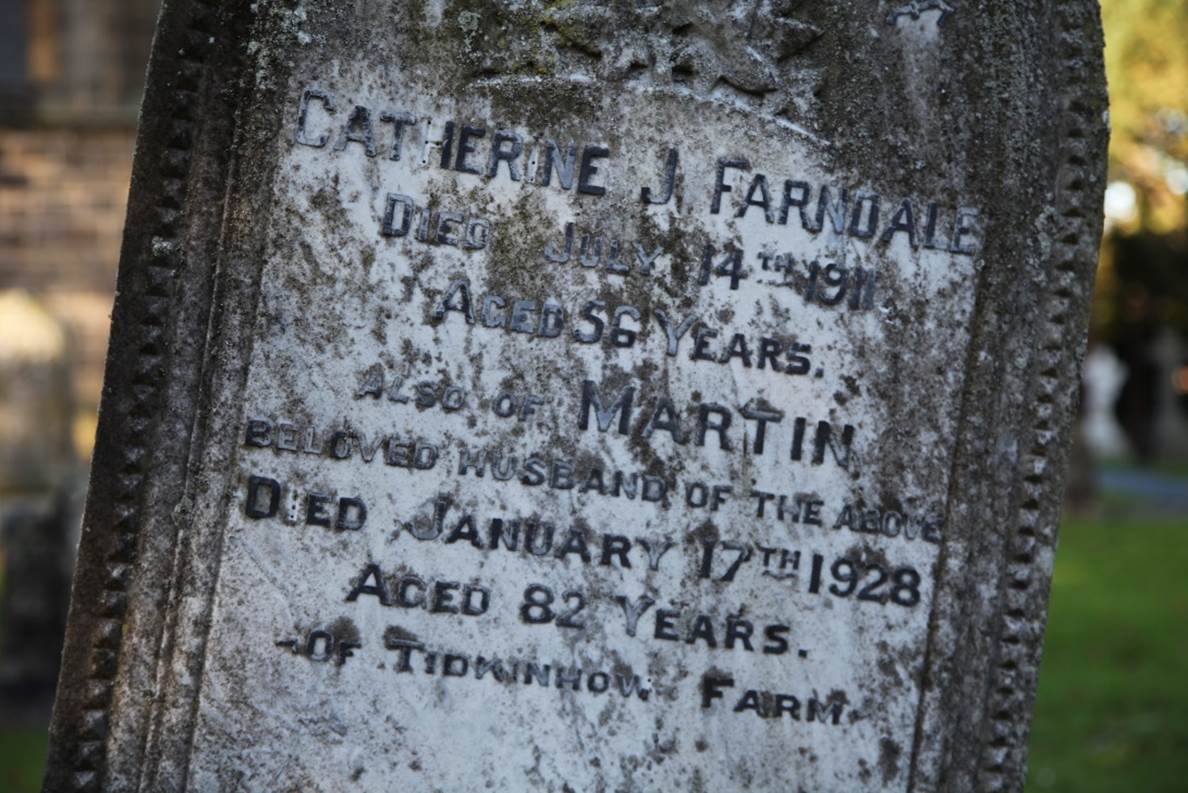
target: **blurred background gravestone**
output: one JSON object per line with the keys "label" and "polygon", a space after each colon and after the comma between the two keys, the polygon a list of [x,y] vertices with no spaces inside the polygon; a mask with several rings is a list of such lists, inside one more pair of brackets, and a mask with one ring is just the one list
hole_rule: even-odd
{"label": "blurred background gravestone", "polygon": [[61,324],[25,292],[0,292],[0,718],[7,722],[37,722],[46,719],[56,677],[79,517],[79,473],[71,436],[72,406],[67,335]]}
{"label": "blurred background gravestone", "polygon": [[1119,395],[1127,377],[1127,369],[1109,347],[1097,345],[1092,347],[1086,358],[1083,375],[1085,383],[1084,416],[1084,435],[1085,441],[1093,455],[1100,459],[1122,458],[1129,454],[1129,444],[1114,412]]}

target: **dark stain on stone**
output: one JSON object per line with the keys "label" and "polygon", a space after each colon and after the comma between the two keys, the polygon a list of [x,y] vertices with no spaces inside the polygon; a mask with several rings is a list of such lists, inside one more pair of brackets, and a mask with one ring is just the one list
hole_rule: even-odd
{"label": "dark stain on stone", "polygon": [[890,785],[900,772],[900,758],[902,754],[902,749],[898,743],[888,738],[882,738],[880,742],[879,764],[883,785]]}
{"label": "dark stain on stone", "polygon": [[343,642],[348,642],[356,644],[360,643],[360,633],[354,622],[349,617],[341,617],[330,625],[329,630],[337,645]]}

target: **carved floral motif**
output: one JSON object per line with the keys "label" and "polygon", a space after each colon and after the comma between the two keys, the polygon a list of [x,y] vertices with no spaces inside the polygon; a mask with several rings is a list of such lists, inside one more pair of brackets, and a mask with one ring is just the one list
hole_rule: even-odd
{"label": "carved floral motif", "polygon": [[[525,3],[512,0],[487,0],[460,13],[458,22],[470,51],[468,58],[471,76],[493,78],[520,75],[579,77],[667,87],[682,87],[695,93],[739,101],[772,114],[802,114],[816,84],[816,71],[803,57],[823,31],[795,16],[802,0],[753,0],[741,3],[730,0],[672,0],[649,4],[619,0],[604,2]],[[527,26],[536,26],[538,36],[522,35]]]}

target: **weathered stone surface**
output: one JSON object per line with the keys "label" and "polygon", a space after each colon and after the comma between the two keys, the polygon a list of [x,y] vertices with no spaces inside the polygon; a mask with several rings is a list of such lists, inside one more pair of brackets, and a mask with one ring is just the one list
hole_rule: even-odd
{"label": "weathered stone surface", "polygon": [[224,6],[196,0],[166,3],[146,97],[96,459],[53,733],[50,789],[444,790],[1007,790],[1020,788],[1071,413],[1098,239],[1106,112],[1094,2],[749,3],[313,2]]}

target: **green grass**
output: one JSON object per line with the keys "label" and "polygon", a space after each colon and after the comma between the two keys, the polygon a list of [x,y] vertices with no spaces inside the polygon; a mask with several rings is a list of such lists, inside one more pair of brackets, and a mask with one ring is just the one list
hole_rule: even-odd
{"label": "green grass", "polygon": [[37,793],[40,789],[48,742],[45,731],[29,729],[0,729],[0,790],[10,793]]}
{"label": "green grass", "polygon": [[1032,731],[1028,793],[1177,793],[1188,790],[1188,520],[1105,520],[1068,520],[1063,528],[1058,551],[1037,707]]}
{"label": "green grass", "polygon": [[[1181,793],[1188,790],[1188,520],[1142,520],[1108,517],[1096,520],[1068,520],[1062,530],[1054,580],[1049,623],[1031,743],[1029,793]],[[47,748],[43,731],[0,729],[0,792],[21,793],[38,791]]]}
{"label": "green grass", "polygon": [[[44,730],[0,727],[0,791],[7,793],[38,793],[41,788],[42,777],[48,746],[48,738]],[[0,592],[3,592],[4,577],[3,573],[4,565],[0,563]]]}

